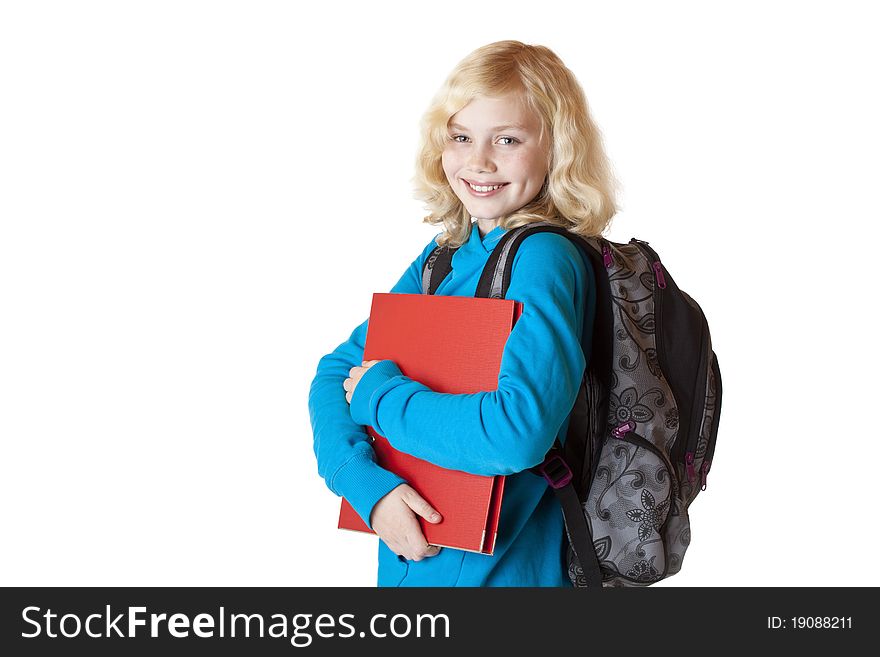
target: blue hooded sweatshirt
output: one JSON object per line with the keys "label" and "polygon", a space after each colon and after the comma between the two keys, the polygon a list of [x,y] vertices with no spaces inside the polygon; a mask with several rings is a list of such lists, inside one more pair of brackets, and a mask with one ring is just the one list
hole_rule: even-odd
{"label": "blue hooded sweatshirt", "polygon": [[[377,465],[364,425],[371,425],[397,449],[445,467],[483,475],[507,475],[494,556],[447,548],[417,562],[398,557],[382,540],[378,540],[378,586],[571,586],[565,562],[563,516],[559,503],[545,480],[527,469],[540,463],[557,436],[564,443],[570,413],[589,359],[595,310],[595,288],[592,266],[580,249],[560,234],[539,233],[523,241],[514,258],[507,298],[523,302],[523,311],[506,342],[501,362],[497,390],[467,394],[438,393],[403,375],[394,362],[386,359],[369,368],[357,385],[349,407],[342,385],[351,368],[362,364],[368,321],[355,328],[350,338],[320,360],[310,389],[309,406],[318,470],[332,492],[345,498],[368,525],[374,504],[405,480]],[[482,269],[505,230],[500,225],[483,237],[473,222],[469,239],[452,257],[452,270],[436,291],[439,295],[474,296]],[[421,294],[422,265],[436,246],[436,235],[390,291],[394,293]]]}

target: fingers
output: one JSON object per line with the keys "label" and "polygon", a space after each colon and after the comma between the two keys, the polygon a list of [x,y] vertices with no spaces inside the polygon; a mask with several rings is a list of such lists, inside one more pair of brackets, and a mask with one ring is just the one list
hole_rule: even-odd
{"label": "fingers", "polygon": [[356,366],[349,369],[349,378],[346,378],[343,383],[343,388],[346,392],[345,399],[350,404],[355,389],[359,380],[369,368],[381,361],[377,360],[372,360],[368,361],[362,361],[362,366],[358,367]]}
{"label": "fingers", "polygon": [[414,522],[412,527],[409,527],[404,534],[396,539],[389,535],[380,534],[380,537],[394,553],[406,560],[419,561],[429,557],[436,556],[440,553],[441,549],[439,546],[431,545],[427,542],[418,525],[415,516],[411,516]]}
{"label": "fingers", "polygon": [[438,523],[442,520],[442,516],[422,497],[413,489],[407,486],[408,490],[403,493],[403,500],[414,512],[432,523]]}
{"label": "fingers", "polygon": [[[352,367],[349,371],[349,377],[343,381],[343,388],[346,392],[345,399],[350,405],[354,390],[361,377],[366,370],[362,367]],[[374,363],[379,361],[370,361]]]}
{"label": "fingers", "polygon": [[416,561],[420,561],[429,557],[436,556],[441,550],[440,546],[429,545],[416,521],[413,528],[406,534],[406,548],[400,551],[400,555],[409,560]]}
{"label": "fingers", "polygon": [[431,545],[424,541],[424,537],[421,538],[423,542],[421,547],[411,551],[410,556],[401,555],[408,559],[417,562],[430,557],[435,556],[440,553],[441,547]]}
{"label": "fingers", "polygon": [[372,527],[379,536],[394,553],[408,560],[418,561],[439,554],[441,547],[429,545],[424,536],[416,514],[426,518],[429,522],[436,523],[442,519],[439,513],[411,487],[407,484],[400,484],[378,502],[372,511],[370,516]]}
{"label": "fingers", "polygon": [[415,561],[417,562],[438,555],[442,549],[438,546],[434,546],[426,544],[425,547],[419,550],[400,550],[396,549],[390,544],[386,543],[388,545],[401,561]]}
{"label": "fingers", "polygon": [[424,554],[424,558],[427,558],[438,555],[441,550],[440,546],[427,545],[426,550]]}
{"label": "fingers", "polygon": [[[412,487],[408,487],[403,493],[403,499],[412,511],[432,523],[439,523],[442,519],[441,515],[420,495]],[[407,537],[410,544],[409,556],[403,555],[414,561],[419,561],[425,558],[437,555],[440,551],[441,547],[429,545],[421,531],[418,525],[416,530],[410,533]]]}

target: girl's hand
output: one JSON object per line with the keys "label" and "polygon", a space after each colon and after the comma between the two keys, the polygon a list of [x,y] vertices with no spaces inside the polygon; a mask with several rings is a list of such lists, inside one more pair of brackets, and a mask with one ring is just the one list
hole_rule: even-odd
{"label": "girl's hand", "polygon": [[345,396],[347,403],[351,403],[352,397],[357,384],[365,372],[372,366],[381,361],[375,360],[369,361],[362,361],[362,367],[352,367],[349,372],[350,378],[346,378],[343,383],[343,388],[346,392]]}
{"label": "girl's hand", "polygon": [[408,484],[400,484],[377,502],[370,515],[370,523],[373,529],[392,551],[408,560],[418,561],[439,554],[441,547],[428,545],[415,514],[417,514],[436,524],[442,520],[440,514]]}

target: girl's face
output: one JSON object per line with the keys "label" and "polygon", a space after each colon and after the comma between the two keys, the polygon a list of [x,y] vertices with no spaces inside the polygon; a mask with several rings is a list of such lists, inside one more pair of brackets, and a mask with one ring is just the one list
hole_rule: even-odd
{"label": "girl's face", "polygon": [[450,186],[473,217],[491,221],[516,211],[534,199],[540,191],[548,171],[549,147],[546,131],[543,140],[539,140],[541,125],[541,118],[526,106],[517,93],[498,97],[476,97],[448,120],[448,139],[442,154],[442,165]]}

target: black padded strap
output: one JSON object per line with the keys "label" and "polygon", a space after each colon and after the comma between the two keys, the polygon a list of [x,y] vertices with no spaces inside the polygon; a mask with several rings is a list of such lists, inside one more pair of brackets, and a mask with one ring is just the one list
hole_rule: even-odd
{"label": "black padded strap", "polygon": [[[569,423],[564,447],[562,451],[565,460],[573,471],[573,481],[577,492],[581,499],[586,499],[591,479],[588,475],[591,473],[593,456],[591,446],[587,444],[590,439],[590,429],[589,404],[587,400],[587,373],[583,377],[572,409],[569,416]],[[578,465],[577,470],[572,464]],[[587,477],[583,476],[586,471]]]}
{"label": "black padded strap", "polygon": [[[588,424],[589,420],[586,386],[586,377],[584,377],[570,418],[566,441],[570,454],[578,452],[583,454],[584,462],[578,472],[573,472],[572,481],[560,488],[553,489],[562,507],[568,538],[589,587],[602,587],[602,575],[590,528],[575,485],[589,487],[589,477],[585,483],[584,472],[591,473],[593,464],[592,446],[584,444],[589,436]],[[542,232],[553,232],[564,236],[577,245],[590,257],[593,264],[601,257],[596,246],[586,239],[569,231],[564,227],[546,222],[536,222],[506,231],[494,248],[482,272],[475,296],[486,298],[505,298],[511,280],[514,256],[522,241],[530,235]],[[545,459],[555,453],[564,457],[565,451],[558,440]]]}
{"label": "black padded strap", "polygon": [[[589,587],[602,587],[602,575],[592,536],[592,532],[579,498],[575,485],[576,481],[573,476],[568,483],[560,487],[550,484],[562,508],[569,543],[577,559]],[[550,482],[562,481],[568,465],[562,466],[555,458],[560,457],[565,462],[563,446],[557,438],[541,464],[529,469],[535,474],[542,476]]]}
{"label": "black padded strap", "polygon": [[588,587],[602,587],[602,576],[591,533],[579,499],[572,483],[565,486],[554,491],[562,507],[570,544],[578,560],[586,580]]}
{"label": "black padded strap", "polygon": [[[567,485],[553,489],[562,508],[569,542],[581,567],[588,587],[602,587],[602,575],[592,536],[592,531],[587,519],[575,486],[577,480],[573,477]],[[554,445],[545,457],[545,461],[553,455],[563,456],[564,452],[563,447],[557,437]],[[566,441],[572,436],[568,435]]]}
{"label": "black padded strap", "polygon": [[[559,226],[545,222],[531,224],[507,231],[493,250],[480,278],[475,297],[489,297],[504,298],[511,279],[513,258],[523,239],[537,232],[554,232],[561,234],[578,243],[595,259],[595,247],[584,239]],[[602,575],[593,543],[592,534],[579,498],[574,482],[582,480],[582,473],[575,473],[575,478],[565,486],[554,489],[563,511],[569,542],[577,558],[589,587],[602,587]],[[456,248],[437,247],[426,260],[422,274],[422,294],[433,294],[451,270],[451,260]],[[582,380],[581,388],[570,421],[566,442],[570,442],[576,435],[583,442],[587,415],[585,411],[585,381]],[[562,446],[557,439],[551,453],[564,454]]]}
{"label": "black padded strap", "polygon": [[451,259],[458,247],[453,248],[449,247],[437,246],[425,261],[422,273],[422,294],[434,294],[439,286],[451,270]]}
{"label": "black padded strap", "polygon": [[573,233],[564,227],[546,222],[534,222],[506,231],[494,248],[482,272],[475,296],[489,298],[504,298],[511,280],[514,257],[523,240],[530,235],[542,232],[553,232],[564,236],[582,248],[589,254],[596,251],[596,247],[586,239]]}

